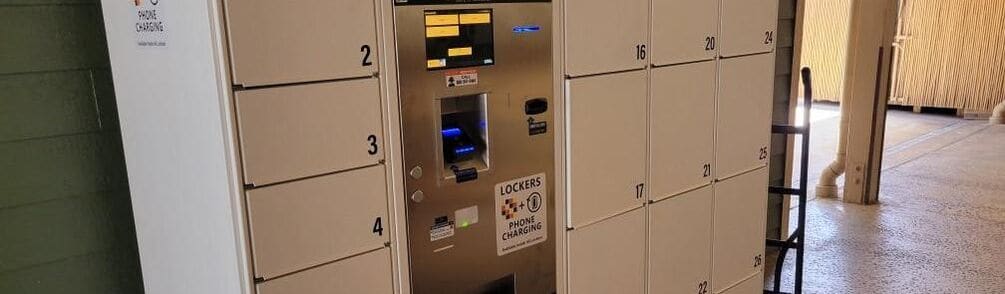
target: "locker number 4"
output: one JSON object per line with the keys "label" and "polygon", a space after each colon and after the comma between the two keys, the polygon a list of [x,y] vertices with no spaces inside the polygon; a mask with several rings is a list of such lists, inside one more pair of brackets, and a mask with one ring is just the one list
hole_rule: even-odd
{"label": "locker number 4", "polygon": [[382,226],[382,219],[381,217],[377,217],[375,221],[372,229],[372,233],[379,235],[377,236],[382,236],[384,230]]}

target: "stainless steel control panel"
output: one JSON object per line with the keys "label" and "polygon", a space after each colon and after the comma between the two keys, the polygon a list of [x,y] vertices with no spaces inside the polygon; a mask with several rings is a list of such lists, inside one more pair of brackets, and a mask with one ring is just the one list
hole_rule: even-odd
{"label": "stainless steel control panel", "polygon": [[544,1],[395,0],[395,35],[397,48],[407,211],[407,230],[412,292],[418,294],[435,293],[554,293],[556,288],[554,188],[553,85],[551,2]]}

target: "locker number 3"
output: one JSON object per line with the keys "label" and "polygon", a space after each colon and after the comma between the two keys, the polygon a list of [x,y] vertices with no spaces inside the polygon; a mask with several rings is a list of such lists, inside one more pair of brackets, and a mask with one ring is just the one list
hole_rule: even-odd
{"label": "locker number 3", "polygon": [[367,151],[369,155],[375,155],[378,153],[379,149],[377,143],[377,136],[372,134],[367,137],[367,141],[369,145],[369,147]]}

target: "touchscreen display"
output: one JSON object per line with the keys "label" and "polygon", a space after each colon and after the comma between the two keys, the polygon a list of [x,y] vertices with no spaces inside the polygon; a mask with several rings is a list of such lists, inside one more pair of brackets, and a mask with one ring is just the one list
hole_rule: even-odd
{"label": "touchscreen display", "polygon": [[436,70],[454,68],[490,65],[494,64],[494,55],[492,9],[475,9],[473,10],[428,10],[424,13],[427,70]]}

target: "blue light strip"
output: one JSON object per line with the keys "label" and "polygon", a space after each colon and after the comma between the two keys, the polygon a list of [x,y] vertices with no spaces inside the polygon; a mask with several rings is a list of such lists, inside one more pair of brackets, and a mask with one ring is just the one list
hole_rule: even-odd
{"label": "blue light strip", "polygon": [[458,137],[462,135],[462,132],[460,128],[449,128],[441,130],[443,137],[448,138],[454,138]]}
{"label": "blue light strip", "polygon": [[475,152],[476,148],[473,146],[459,146],[461,147],[456,147],[454,150],[454,154],[457,156],[462,156]]}
{"label": "blue light strip", "polygon": [[520,25],[522,26],[517,26],[513,28],[513,32],[516,33],[530,33],[537,32],[541,30],[540,26],[534,25]]}

